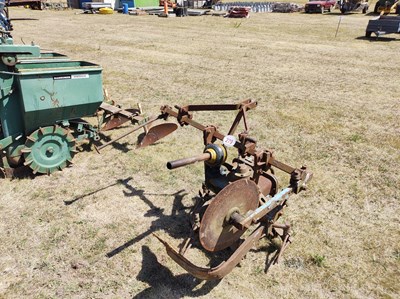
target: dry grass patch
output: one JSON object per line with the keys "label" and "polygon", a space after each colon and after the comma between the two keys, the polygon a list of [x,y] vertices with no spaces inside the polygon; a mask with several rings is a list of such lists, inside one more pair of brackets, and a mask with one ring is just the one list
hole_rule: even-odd
{"label": "dry grass patch", "polygon": [[[261,145],[275,150],[278,159],[297,166],[307,164],[315,175],[309,191],[294,197],[285,217],[293,226],[294,241],[285,254],[282,263],[265,273],[266,252],[252,250],[240,266],[219,283],[201,282],[192,278],[169,259],[160,243],[151,236],[151,232],[158,231],[178,243],[188,232],[186,213],[202,183],[202,165],[196,165],[170,172],[165,168],[165,162],[202,151],[202,135],[190,128],[182,128],[158,144],[139,151],[134,149],[135,136],[128,137],[99,155],[92,151],[84,151],[74,157],[74,166],[51,176],[39,176],[34,179],[1,180],[0,185],[0,252],[0,297],[67,298],[135,297],[140,298],[257,298],[266,294],[272,298],[395,298],[399,295],[399,225],[400,145],[398,67],[400,63],[398,52],[399,37],[395,35],[370,41],[363,38],[369,17],[359,14],[345,15],[335,39],[338,15],[278,14],[252,14],[250,18],[242,21],[207,16],[203,17],[165,19],[152,16],[137,17],[122,15],[76,15],[74,11],[35,11],[12,8],[12,18],[33,17],[40,21],[15,21],[15,43],[34,41],[43,48],[66,54],[74,59],[87,60],[102,65],[105,85],[111,97],[127,108],[141,102],[147,114],[156,114],[162,104],[230,103],[242,98],[253,98],[259,101],[258,108],[249,113],[250,127]],[[199,114],[197,120],[227,128],[234,117],[229,114]],[[117,137],[127,128],[112,133]]]}

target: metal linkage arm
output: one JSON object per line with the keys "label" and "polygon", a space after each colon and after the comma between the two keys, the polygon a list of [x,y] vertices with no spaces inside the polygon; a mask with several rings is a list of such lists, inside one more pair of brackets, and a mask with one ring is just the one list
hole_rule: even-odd
{"label": "metal linkage arm", "polygon": [[224,111],[239,110],[244,108],[247,110],[254,108],[257,106],[257,102],[251,99],[246,99],[248,100],[244,100],[237,104],[214,104],[192,105],[188,105],[181,108],[187,111]]}
{"label": "metal linkage arm", "polygon": [[[173,117],[177,118],[178,122],[182,125],[188,125],[192,126],[201,131],[206,131],[207,127],[193,120],[192,119],[190,114],[184,115],[182,115],[178,112],[173,110],[171,107],[167,106],[163,106],[161,110],[164,117],[172,116]],[[222,141],[225,136],[225,135],[221,133],[217,130],[216,129],[214,133],[213,134],[214,137]]]}
{"label": "metal linkage arm", "polygon": [[[218,131],[215,127],[211,126],[205,126],[193,120],[193,116],[191,112],[196,111],[220,111],[239,110],[239,111],[229,131],[228,135],[234,134],[235,131],[241,119],[243,118],[246,131],[248,129],[245,116],[245,112],[256,107],[257,106],[257,102],[253,100],[249,99],[241,102],[237,104],[223,104],[219,105],[215,104],[211,105],[190,105],[182,107],[176,105],[175,107],[178,111],[173,110],[170,106],[165,106],[161,107],[161,114],[165,120],[169,116],[176,117],[181,126],[188,125],[192,126],[199,130],[204,132],[205,136],[204,135],[205,144],[212,143],[215,139],[224,140],[225,135]],[[237,141],[234,146],[238,149],[242,147],[241,143]]]}

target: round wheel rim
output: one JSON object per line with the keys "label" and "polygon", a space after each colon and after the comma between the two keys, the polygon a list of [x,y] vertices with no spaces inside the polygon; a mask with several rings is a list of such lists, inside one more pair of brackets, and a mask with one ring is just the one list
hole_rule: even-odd
{"label": "round wheel rim", "polygon": [[33,171],[33,173],[45,173],[49,174],[57,170],[61,170],[67,166],[72,160],[73,156],[76,151],[75,143],[75,139],[69,131],[58,126],[51,126],[49,127],[40,128],[27,137],[25,147],[22,151],[24,155],[25,162],[24,164],[29,166]]}

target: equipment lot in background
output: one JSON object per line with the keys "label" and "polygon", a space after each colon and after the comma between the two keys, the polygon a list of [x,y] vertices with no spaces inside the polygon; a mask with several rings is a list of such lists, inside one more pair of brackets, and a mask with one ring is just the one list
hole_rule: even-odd
{"label": "equipment lot in background", "polygon": [[[156,114],[162,104],[228,103],[242,98],[255,98],[260,104],[249,116],[251,131],[261,146],[275,149],[277,158],[296,165],[302,161],[315,172],[309,191],[293,199],[285,217],[294,227],[294,242],[288,248],[280,264],[264,274],[266,255],[265,251],[254,251],[219,284],[195,281],[168,257],[163,247],[150,233],[154,231],[177,240],[186,236],[186,212],[202,181],[202,164],[170,172],[165,166],[165,162],[203,151],[202,137],[189,127],[181,128],[154,146],[135,151],[134,136],[98,155],[94,150],[74,157],[75,165],[51,176],[39,176],[34,179],[0,180],[0,274],[0,297],[72,297],[215,298],[258,298],[263,295],[272,298],[366,298],[395,297],[399,294],[399,223],[400,147],[398,67],[400,63],[398,34],[369,40],[364,38],[366,25],[371,17],[360,14],[344,15],[336,38],[334,38],[340,14],[314,15],[302,14],[251,14],[249,19],[241,20],[207,16],[178,18],[160,18],[152,16],[106,15],[75,15],[74,11],[38,11],[10,8],[11,18],[36,18],[40,21],[14,21],[14,43],[34,41],[43,48],[62,53],[74,59],[90,61],[103,66],[104,84],[111,98],[129,108],[141,101],[144,112]],[[222,125],[228,124],[233,117],[227,113],[220,116],[202,114],[197,121]],[[377,83],[377,76],[388,79],[387,88]]]}

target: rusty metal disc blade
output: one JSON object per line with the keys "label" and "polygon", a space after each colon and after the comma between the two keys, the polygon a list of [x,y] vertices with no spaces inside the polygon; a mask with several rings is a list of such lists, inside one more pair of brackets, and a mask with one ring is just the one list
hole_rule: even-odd
{"label": "rusty metal disc blade", "polygon": [[177,124],[173,123],[164,123],[166,124],[162,124],[151,127],[138,145],[137,148],[141,148],[150,145],[154,143],[175,131],[178,127]]}
{"label": "rusty metal disc blade", "polygon": [[[116,114],[111,116],[106,123],[102,126],[101,130],[104,131],[110,130],[120,126],[125,123],[131,120],[132,119],[128,117],[117,113]],[[123,111],[129,115],[130,112],[132,118],[137,115],[138,115],[138,110],[133,108],[129,108],[131,109],[124,109]]]}
{"label": "rusty metal disc blade", "polygon": [[248,179],[241,179],[230,184],[220,191],[212,201],[206,210],[201,221],[200,227],[199,238],[202,245],[205,249],[211,252],[222,250],[234,244],[241,236],[245,231],[245,229],[240,230],[234,226],[229,222],[230,214],[235,211],[242,215],[246,215],[247,211],[254,210],[258,207],[259,199],[259,190],[256,184],[252,181]]}
{"label": "rusty metal disc blade", "polygon": [[110,130],[120,126],[121,125],[126,122],[130,120],[129,119],[121,116],[113,116],[104,124],[101,130],[104,131]]}

